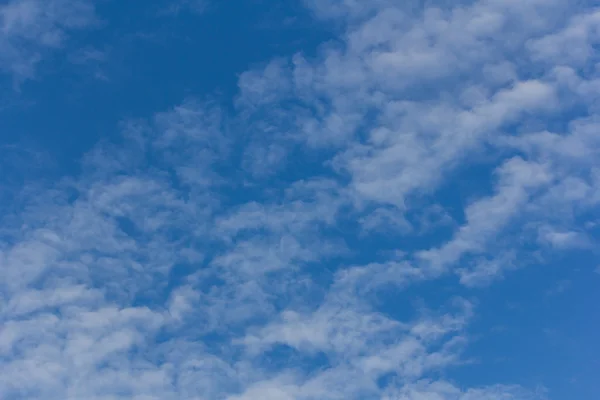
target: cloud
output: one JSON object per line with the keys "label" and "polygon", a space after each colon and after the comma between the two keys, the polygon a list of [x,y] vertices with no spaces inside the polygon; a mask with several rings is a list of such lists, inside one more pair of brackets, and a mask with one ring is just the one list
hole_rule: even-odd
{"label": "cloud", "polygon": [[486,249],[487,241],[498,233],[524,205],[528,200],[528,191],[546,183],[553,178],[543,165],[528,163],[519,158],[514,158],[507,161],[497,170],[499,177],[499,187],[495,195],[481,199],[469,205],[465,210],[466,224],[461,227],[452,240],[445,243],[442,247],[421,252],[416,255],[421,259],[426,262],[429,268],[442,269],[460,260],[463,255],[470,253],[480,253]]}
{"label": "cloud", "polygon": [[182,12],[186,11],[190,11],[196,13],[201,13],[205,12],[208,7],[210,2],[203,0],[168,0],[168,4],[161,10],[160,14],[171,15],[176,15]]}
{"label": "cloud", "polygon": [[[568,184],[584,198],[592,200],[592,178],[585,178],[584,168],[592,166],[597,145],[590,135],[596,123],[588,118],[572,119],[567,132],[553,133],[547,131],[513,132],[552,118],[572,110],[592,107],[595,102],[591,96],[596,79],[594,73],[575,70],[580,65],[566,57],[563,65],[550,64],[534,50],[537,44],[572,34],[587,47],[597,40],[594,34],[595,18],[576,8],[561,16],[565,3],[559,1],[526,3],[481,1],[450,8],[432,6],[421,12],[386,2],[376,2],[367,6],[353,2],[308,3],[319,15],[346,23],[341,45],[332,44],[323,47],[319,56],[312,60],[298,54],[288,63],[279,60],[261,70],[252,72],[253,82],[270,81],[276,90],[261,84],[261,100],[278,110],[277,103],[291,99],[300,102],[294,119],[281,122],[281,114],[257,112],[262,117],[274,115],[273,123],[291,132],[296,140],[305,140],[307,145],[335,149],[335,156],[323,162],[350,181],[348,194],[357,207],[373,204],[391,205],[398,209],[393,218],[402,221],[435,194],[441,185],[456,177],[456,169],[473,168],[494,156],[509,169],[518,165],[531,167],[535,182],[514,183],[513,189],[506,187],[495,196],[469,205],[465,211],[468,221],[454,241],[421,253],[442,258],[428,261],[431,266],[452,265],[467,253],[487,251],[486,236],[499,233],[517,214],[536,224],[548,218],[566,228],[575,221],[556,220],[557,215],[566,213],[565,202],[569,202],[559,188]],[[374,222],[384,226],[391,217],[382,218],[382,208],[365,216],[361,219],[368,230]],[[241,85],[241,97],[250,101],[251,95],[246,85]],[[529,71],[541,68],[543,72],[534,80]],[[526,14],[536,24],[525,24],[523,18]],[[505,159],[498,152],[506,154],[507,147],[514,153]],[[521,151],[521,158],[514,158],[515,148]],[[482,220],[479,228],[474,225],[477,218]],[[472,240],[466,237],[468,231],[472,231]],[[588,201],[587,209],[595,207]],[[519,174],[529,174],[524,168]]]}
{"label": "cloud", "polygon": [[[328,257],[347,254],[325,234],[336,222],[336,214],[345,203],[336,185],[328,180],[297,182],[273,201],[246,203],[224,209],[218,195],[219,185],[176,173],[189,162],[201,177],[209,170],[217,183],[221,181],[214,161],[226,157],[220,151],[227,135],[215,127],[214,114],[198,103],[187,102],[148,121],[124,125],[123,147],[100,145],[88,155],[82,176],[57,183],[46,191],[36,191],[31,206],[19,212],[11,240],[3,242],[1,263],[3,276],[0,345],[2,354],[0,393],[3,398],[96,398],[176,398],[350,398],[357,395],[380,396],[379,377],[392,374],[404,381],[417,382],[431,372],[459,363],[461,350],[468,343],[465,331],[473,306],[461,300],[453,311],[429,314],[411,321],[400,321],[378,312],[366,297],[356,295],[366,280],[369,292],[377,293],[388,271],[368,266],[361,269],[362,278],[350,279],[353,273],[338,271],[330,288],[316,281],[311,269]],[[294,350],[288,367],[273,370],[265,357],[282,345]],[[311,373],[305,371],[319,354],[324,354],[327,367]],[[215,156],[197,160],[181,152],[174,158],[174,148]],[[162,163],[158,170],[147,164],[149,157]],[[178,277],[182,268],[190,273]]]}
{"label": "cloud", "polygon": [[555,65],[563,65],[561,64],[580,66],[595,58],[595,53],[593,49],[593,44],[599,40],[597,30],[598,25],[600,22],[600,12],[593,9],[591,13],[583,15],[575,15],[567,22],[566,27],[555,33],[550,34],[538,39],[534,39],[527,43],[530,50],[536,58],[549,62]]}
{"label": "cloud", "polygon": [[436,382],[421,381],[414,384],[405,386],[398,392],[383,398],[387,400],[398,399],[406,399],[415,400],[419,399],[434,400],[440,399],[463,400],[469,400],[482,399],[480,400],[520,399],[524,400],[531,399],[542,399],[543,395],[525,392],[519,386],[508,386],[498,385],[486,388],[469,389],[464,392],[450,383],[442,381]]}
{"label": "cloud", "polygon": [[16,82],[34,78],[36,73],[36,66],[51,52],[63,47],[71,32],[88,28],[96,23],[97,19],[95,15],[93,3],[83,0],[52,0],[48,1],[28,0],[12,0],[0,5],[0,69],[11,75]]}
{"label": "cloud", "polygon": [[[384,0],[371,2],[343,1],[306,2],[317,17],[336,22],[337,40],[322,45],[314,57],[298,54],[272,60],[240,75],[238,95],[231,113],[211,100],[192,99],[148,117],[123,122],[119,141],[98,143],[81,161],[81,172],[46,184],[26,183],[0,222],[0,397],[8,399],[344,399],[519,400],[544,399],[546,394],[518,386],[453,383],[445,374],[464,363],[463,352],[469,345],[475,302],[439,292],[429,306],[403,313],[397,305],[406,301],[410,290],[455,273],[455,290],[484,286],[531,262],[531,245],[542,258],[595,239],[583,220],[592,219],[598,205],[597,74],[591,52],[570,54],[572,43],[594,46],[597,18],[585,2],[575,7],[565,1],[478,1],[419,8]],[[19,79],[33,78],[36,64],[45,52],[62,48],[71,30],[84,29],[94,20],[92,6],[84,2],[54,1],[49,5],[25,0],[2,5],[1,67]]]}
{"label": "cloud", "polygon": [[457,272],[460,278],[460,283],[469,287],[476,287],[487,286],[494,280],[502,276],[505,271],[509,271],[517,267],[516,256],[514,252],[508,252],[504,253],[501,253],[490,259],[476,259],[470,262],[469,265],[457,269]]}

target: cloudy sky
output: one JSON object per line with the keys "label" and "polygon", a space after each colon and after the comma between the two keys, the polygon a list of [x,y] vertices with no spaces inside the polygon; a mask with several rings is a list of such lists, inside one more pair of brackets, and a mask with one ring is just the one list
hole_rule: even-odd
{"label": "cloudy sky", "polygon": [[113,0],[0,0],[0,399],[66,400],[594,400],[600,397],[600,311],[600,11],[591,0],[294,0],[278,1],[154,0],[133,2]]}

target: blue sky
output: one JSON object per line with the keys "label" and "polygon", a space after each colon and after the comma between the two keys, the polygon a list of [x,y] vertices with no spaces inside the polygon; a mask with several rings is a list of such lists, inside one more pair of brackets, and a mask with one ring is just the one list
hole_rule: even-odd
{"label": "blue sky", "polygon": [[600,394],[596,371],[600,370],[600,264],[597,247],[600,236],[600,56],[600,12],[591,1],[570,2],[565,0],[424,2],[333,0],[248,1],[168,0],[121,2],[114,0],[2,0],[0,12],[0,399],[86,399],[305,400],[328,399],[444,400],[595,400]]}

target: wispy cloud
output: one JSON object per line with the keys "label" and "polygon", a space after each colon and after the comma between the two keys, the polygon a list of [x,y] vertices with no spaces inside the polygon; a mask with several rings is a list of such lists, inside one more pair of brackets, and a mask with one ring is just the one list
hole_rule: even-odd
{"label": "wispy cloud", "polygon": [[[539,256],[594,243],[594,235],[582,222],[598,209],[600,177],[595,58],[598,18],[585,1],[576,7],[562,0],[524,2],[487,0],[419,8],[384,0],[367,3],[350,1],[306,2],[317,17],[335,21],[339,40],[324,44],[314,57],[298,54],[273,60],[241,75],[233,113],[213,102],[190,99],[149,117],[123,122],[119,141],[98,143],[81,161],[81,172],[43,185],[27,182],[0,221],[0,397],[4,399],[359,399],[530,400],[547,398],[543,391],[508,385],[475,386],[451,381],[444,373],[465,363],[463,352],[471,344],[469,326],[478,312],[475,301],[441,293],[431,305],[404,313],[395,305],[406,302],[406,290],[452,274],[458,275],[457,290],[488,285],[531,260],[526,255],[534,244]],[[83,29],[94,21],[93,7],[86,2],[20,0],[1,5],[0,67],[19,79],[31,78],[44,52],[62,47],[71,30]],[[94,52],[82,54],[83,59],[101,57]]]}
{"label": "wispy cloud", "polygon": [[205,0],[168,0],[166,5],[161,8],[160,14],[173,16],[185,12],[202,13],[206,11],[210,3],[209,1]]}
{"label": "wispy cloud", "polygon": [[47,1],[29,0],[10,0],[0,5],[0,70],[11,75],[17,83],[27,79],[35,78],[36,72],[36,66],[50,53],[63,47],[71,32],[88,28],[97,22],[93,4],[85,0],[51,0]]}

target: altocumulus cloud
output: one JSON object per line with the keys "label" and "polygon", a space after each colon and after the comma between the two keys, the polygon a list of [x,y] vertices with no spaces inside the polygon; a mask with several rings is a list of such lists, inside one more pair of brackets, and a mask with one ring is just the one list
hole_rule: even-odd
{"label": "altocumulus cloud", "polygon": [[[335,25],[337,38],[321,45],[315,55],[296,54],[275,58],[240,75],[233,110],[201,97],[182,99],[181,103],[150,117],[122,122],[119,140],[99,143],[81,159],[81,171],[49,182],[26,182],[3,213],[0,235],[0,398],[57,400],[176,399],[282,400],[305,399],[468,400],[528,400],[552,398],[552,393],[525,381],[470,385],[451,374],[473,360],[464,355],[473,341],[468,328],[479,315],[477,290],[510,278],[515,271],[543,263],[563,251],[584,252],[595,246],[600,198],[599,71],[600,12],[591,2],[563,0],[428,2],[313,0],[303,3],[316,19]],[[68,39],[99,21],[92,3],[81,0],[13,0],[0,4],[0,69],[17,82],[34,78],[45,56],[61,50]],[[424,302],[411,302],[409,291]],[[411,311],[397,312],[400,302]],[[461,191],[461,200],[446,195]]]}

